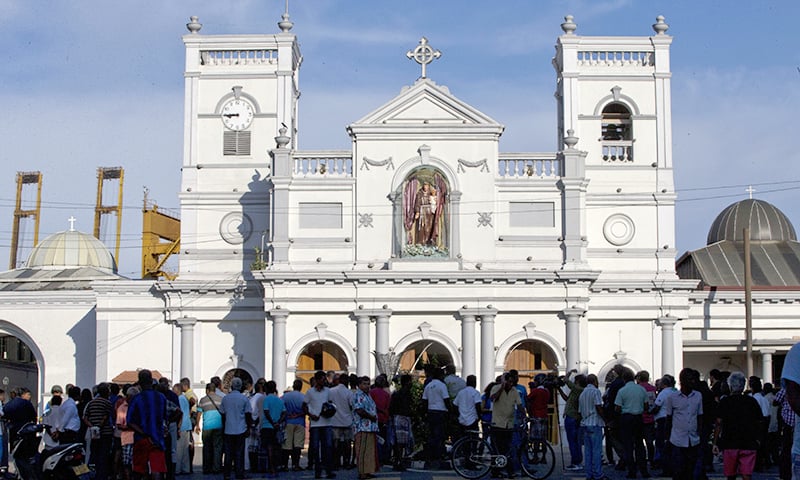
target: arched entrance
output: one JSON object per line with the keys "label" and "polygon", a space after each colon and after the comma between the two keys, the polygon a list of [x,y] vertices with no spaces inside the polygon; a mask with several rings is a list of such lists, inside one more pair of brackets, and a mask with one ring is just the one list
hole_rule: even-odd
{"label": "arched entrance", "polygon": [[302,379],[304,384],[303,391],[307,389],[310,384],[310,380],[316,371],[332,371],[342,373],[347,373],[349,367],[347,357],[343,349],[333,342],[322,340],[311,342],[304,347],[297,360],[296,373],[296,377]]}
{"label": "arched entrance", "polygon": [[[33,350],[24,340],[10,333],[4,332],[0,325],[0,373],[0,388],[7,391],[21,387],[25,387],[31,391],[34,404],[39,401],[41,379],[39,366]],[[6,399],[10,398],[7,393]]]}
{"label": "arched entrance", "polygon": [[233,378],[240,378],[245,388],[249,385],[253,385],[253,379],[250,373],[244,369],[238,368],[234,368],[229,370],[223,375],[222,380],[222,387],[223,391],[228,392],[230,391],[230,386]]}
{"label": "arched entrance", "polygon": [[423,368],[427,364],[442,368],[449,364],[454,364],[452,356],[446,346],[434,340],[426,340],[413,341],[401,354],[399,371],[417,376],[421,379],[424,379],[424,373]]}
{"label": "arched entrance", "polygon": [[538,340],[532,339],[526,339],[517,343],[509,350],[504,363],[504,372],[515,368],[519,373],[520,378],[519,383],[527,387],[528,383],[539,373],[547,373],[551,372],[557,368],[558,358],[549,345]]}
{"label": "arched entrance", "polygon": [[[549,374],[557,371],[558,357],[549,345],[539,340],[533,339],[527,339],[514,344],[507,354],[504,365],[504,372],[515,368],[519,373],[519,384],[527,388],[529,384],[537,374]],[[559,443],[559,421],[560,417],[558,405],[559,396],[555,390],[555,386],[553,382],[544,384],[550,391],[550,402],[548,406],[548,438],[551,444]]]}

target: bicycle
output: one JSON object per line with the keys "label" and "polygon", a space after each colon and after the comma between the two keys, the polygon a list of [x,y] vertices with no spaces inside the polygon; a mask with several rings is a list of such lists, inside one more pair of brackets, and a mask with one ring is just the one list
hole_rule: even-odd
{"label": "bicycle", "polygon": [[546,422],[544,426],[536,424],[536,419],[528,419],[525,427],[526,438],[520,448],[519,456],[521,468],[528,477],[537,480],[545,479],[551,475],[555,467],[556,460],[554,448],[546,441]]}
{"label": "bicycle", "polygon": [[[479,436],[478,431],[467,431],[465,436],[459,439],[452,447],[451,460],[453,468],[460,477],[472,480],[484,477],[493,469],[504,469],[512,459],[504,454],[498,454],[494,446]],[[541,480],[551,476],[555,466],[555,453],[551,445],[545,440],[533,439],[527,434],[533,429],[523,428],[525,436],[518,452],[520,465],[524,473],[530,478],[536,480]]]}
{"label": "bicycle", "polygon": [[478,430],[470,430],[453,445],[451,453],[451,460],[453,468],[460,477],[468,479],[478,479],[487,475],[493,468],[498,469],[505,468],[510,460],[506,455],[498,454],[495,448],[480,436]]}

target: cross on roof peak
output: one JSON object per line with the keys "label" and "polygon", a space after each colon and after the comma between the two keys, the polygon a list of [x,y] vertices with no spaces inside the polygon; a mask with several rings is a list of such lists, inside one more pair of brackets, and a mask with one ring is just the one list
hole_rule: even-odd
{"label": "cross on roof peak", "polygon": [[68,219],[69,224],[70,222],[70,230],[68,231],[75,231],[75,223],[77,219],[73,216],[71,216]]}
{"label": "cross on roof peak", "polygon": [[433,60],[437,59],[442,55],[440,51],[434,49],[429,45],[426,37],[422,37],[417,47],[407,52],[407,58],[412,59],[421,65],[421,78],[426,78],[426,68]]}
{"label": "cross on roof peak", "polygon": [[757,190],[750,185],[745,191],[749,193],[749,199],[753,200],[753,193]]}

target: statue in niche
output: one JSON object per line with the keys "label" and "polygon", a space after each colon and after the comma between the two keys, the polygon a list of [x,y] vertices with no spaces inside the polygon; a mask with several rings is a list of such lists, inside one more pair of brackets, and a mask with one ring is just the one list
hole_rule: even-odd
{"label": "statue in niche", "polygon": [[445,258],[449,256],[448,243],[448,227],[449,215],[447,201],[449,189],[444,176],[437,170],[430,167],[422,167],[411,173],[404,183],[403,188],[403,225],[405,242],[403,249],[402,256],[407,257],[423,256],[428,257],[441,257]]}

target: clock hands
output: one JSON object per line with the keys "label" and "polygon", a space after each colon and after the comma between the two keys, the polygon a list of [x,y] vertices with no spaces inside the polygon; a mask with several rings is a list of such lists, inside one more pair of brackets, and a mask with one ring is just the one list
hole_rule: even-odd
{"label": "clock hands", "polygon": [[239,117],[239,113],[231,113],[229,114],[223,114],[223,117],[231,118],[232,117]]}

